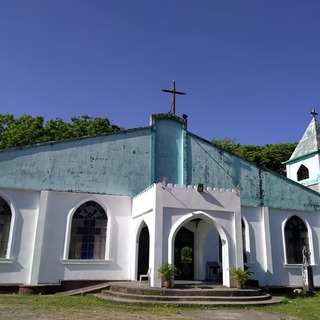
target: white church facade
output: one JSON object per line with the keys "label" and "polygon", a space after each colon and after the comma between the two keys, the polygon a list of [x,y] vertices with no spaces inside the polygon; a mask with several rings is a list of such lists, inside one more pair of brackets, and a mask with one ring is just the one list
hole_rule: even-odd
{"label": "white church facade", "polygon": [[[62,281],[81,280],[85,281],[136,280],[151,269],[151,286],[157,287],[162,286],[157,274],[158,266],[167,262],[176,264],[182,272],[180,278],[188,280],[214,280],[228,287],[232,285],[229,272],[230,268],[247,266],[262,286],[301,286],[302,247],[306,246],[311,253],[310,262],[313,269],[315,287],[320,286],[320,194],[300,184],[240,158],[189,132],[186,117],[181,118],[173,114],[152,115],[150,126],[111,134],[9,149],[0,151],[0,284],[20,284],[27,285],[58,284]],[[298,163],[307,159],[307,150],[301,159],[299,149],[298,156],[288,161],[286,170],[296,176],[302,165],[311,172],[319,161]],[[317,134],[316,125],[310,134]],[[320,155],[317,149],[310,152]]]}

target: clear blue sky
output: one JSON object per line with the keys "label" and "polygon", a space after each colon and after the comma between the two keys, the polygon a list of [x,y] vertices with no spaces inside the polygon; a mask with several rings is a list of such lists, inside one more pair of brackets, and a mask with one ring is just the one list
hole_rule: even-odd
{"label": "clear blue sky", "polygon": [[119,0],[0,0],[0,113],[10,113],[18,117],[24,114],[41,115],[47,120],[58,117],[68,122],[71,117],[86,114],[93,117],[106,117],[119,126],[131,128],[149,125],[149,116],[154,113],[164,113],[170,110],[171,96],[160,91],[164,88],[171,88],[172,80],[176,80],[177,90],[185,91],[187,95],[177,97],[177,115],[188,114],[190,131],[206,139],[236,138],[241,144],[260,144],[298,141],[311,120],[310,111],[313,107],[320,109],[320,0],[312,0]]}

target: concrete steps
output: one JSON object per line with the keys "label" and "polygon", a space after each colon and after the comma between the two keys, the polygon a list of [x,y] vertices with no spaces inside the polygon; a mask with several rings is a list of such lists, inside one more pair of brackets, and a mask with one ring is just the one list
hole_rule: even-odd
{"label": "concrete steps", "polygon": [[264,294],[261,289],[254,288],[240,289],[208,286],[189,288],[177,288],[167,289],[161,288],[139,287],[136,282],[112,282],[109,287],[94,295],[100,298],[112,301],[132,303],[152,303],[187,304],[216,305],[242,305],[265,304],[278,303],[282,301],[283,297],[272,297],[268,294]]}

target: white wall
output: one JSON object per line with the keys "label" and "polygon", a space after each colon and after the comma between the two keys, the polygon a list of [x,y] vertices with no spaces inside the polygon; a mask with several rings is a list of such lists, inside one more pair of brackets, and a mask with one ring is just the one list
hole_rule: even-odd
{"label": "white wall", "polygon": [[263,208],[259,207],[254,208],[250,207],[242,207],[242,215],[246,225],[246,234],[248,242],[247,250],[248,252],[248,261],[246,264],[249,268],[249,272],[253,272],[252,279],[258,279],[261,285],[268,285],[268,276],[271,271],[272,273],[272,260],[268,254],[269,250],[271,250],[270,245],[270,239],[268,242],[268,233],[269,225],[264,219],[264,215]]}
{"label": "white wall", "polygon": [[[253,278],[258,279],[263,286],[301,286],[301,265],[286,265],[285,258],[283,229],[285,221],[293,215],[299,216],[309,228],[309,239],[315,286],[320,286],[319,254],[320,250],[320,214],[315,212],[301,212],[268,208],[240,207],[240,198],[235,192],[223,190],[206,190],[201,194],[193,188],[189,188],[169,185],[165,188],[160,184],[153,186],[133,199],[127,197],[71,193],[19,191],[13,190],[1,190],[0,195],[10,204],[12,212],[12,230],[8,257],[0,260],[0,282],[29,284],[46,283],[58,283],[62,280],[135,280],[137,261],[137,250],[139,229],[144,221],[148,225],[150,236],[150,265],[152,269],[152,285],[160,286],[156,270],[162,263],[173,262],[173,251],[175,235],[183,224],[194,230],[196,243],[195,254],[196,263],[195,277],[205,278],[205,264],[207,260],[216,260],[216,249],[206,250],[205,244],[209,247],[213,242],[206,237],[210,229],[219,234],[223,241],[224,284],[229,285],[229,267],[242,265],[241,216],[246,221],[249,257],[248,265],[254,273]],[[106,261],[82,261],[68,260],[68,228],[72,214],[79,205],[90,200],[98,202],[108,214]],[[191,220],[198,217],[203,219],[196,228]]]}
{"label": "white wall", "polygon": [[[32,284],[43,283],[58,283],[62,280],[74,280],[78,279],[91,280],[129,280],[130,248],[131,222],[131,198],[127,197],[70,193],[46,192],[27,192],[7,191],[0,194],[4,199],[14,202],[14,219],[13,223],[14,235],[11,258],[15,261],[11,263],[7,261],[0,261],[0,282]],[[108,216],[106,261],[76,261],[67,259],[68,244],[68,236],[67,227],[71,220],[72,214],[79,205],[90,200],[98,202],[105,210]]]}
{"label": "white wall", "polygon": [[320,286],[320,270],[319,266],[320,238],[320,214],[313,212],[301,212],[289,210],[272,209],[268,208],[268,221],[266,221],[263,208],[260,207],[256,208],[242,207],[242,213],[248,224],[248,234],[250,245],[250,259],[247,264],[253,273],[252,278],[259,280],[261,286],[302,286],[302,281],[301,264],[295,265],[286,264],[284,236],[284,227],[286,220],[295,215],[299,216],[309,227],[309,233],[310,251],[312,251],[312,255],[311,259],[313,270],[315,286]]}
{"label": "white wall", "polygon": [[269,275],[269,285],[283,285],[302,286],[301,265],[290,265],[286,264],[284,238],[284,227],[285,221],[295,214],[302,219],[309,229],[308,232],[311,255],[311,263],[313,268],[314,280],[314,286],[320,286],[319,252],[320,218],[319,213],[300,212],[271,209],[270,208],[271,243],[273,250],[272,250],[274,273]]}
{"label": "white wall", "polygon": [[0,259],[0,283],[28,283],[30,278],[32,261],[32,256],[35,234],[35,229],[39,204],[40,192],[24,191],[2,190],[0,192],[0,196],[6,200],[10,206],[12,211],[11,230],[9,252],[7,259]]}

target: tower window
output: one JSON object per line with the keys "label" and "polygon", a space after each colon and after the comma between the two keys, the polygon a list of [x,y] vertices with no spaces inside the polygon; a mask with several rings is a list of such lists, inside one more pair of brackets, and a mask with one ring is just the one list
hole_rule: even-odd
{"label": "tower window", "polygon": [[309,178],[309,171],[307,167],[303,165],[301,165],[297,173],[297,180],[299,181],[304,180]]}

